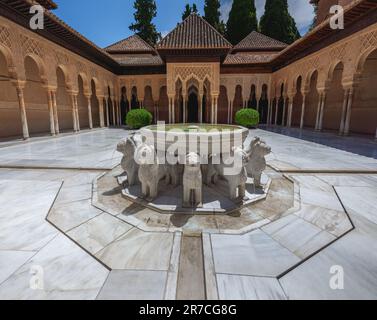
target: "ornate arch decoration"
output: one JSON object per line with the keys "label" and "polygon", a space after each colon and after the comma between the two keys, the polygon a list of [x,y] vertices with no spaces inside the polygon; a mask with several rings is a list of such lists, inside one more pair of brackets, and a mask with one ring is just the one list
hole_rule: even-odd
{"label": "ornate arch decoration", "polygon": [[332,81],[335,69],[336,69],[339,64],[343,64],[342,65],[344,69],[344,62],[342,60],[338,59],[334,61],[330,66],[327,73],[327,80],[328,82]]}
{"label": "ornate arch decoration", "polygon": [[[65,83],[67,90],[72,90],[73,88],[73,83],[70,74],[66,65],[57,65],[56,70],[59,69],[63,72],[65,81]],[[78,86],[77,87],[78,89]]]}
{"label": "ornate arch decoration", "polygon": [[371,46],[366,50],[362,53],[360,54],[356,61],[356,69],[355,71],[356,75],[360,75],[363,73],[364,69],[365,63],[367,59],[373,52],[377,50],[377,42],[375,46]]}
{"label": "ornate arch decoration", "polygon": [[[89,95],[91,91],[90,88],[88,79],[87,75],[83,72],[79,72],[77,76],[77,81],[80,81],[78,80],[80,77],[83,83],[83,86],[84,94],[88,94]],[[76,86],[79,88],[79,85]]]}
{"label": "ornate arch decoration", "polygon": [[8,72],[10,78],[15,80],[19,78],[18,77],[16,69],[12,56],[11,52],[9,48],[5,46],[0,43],[0,51],[4,56],[6,61]]}
{"label": "ornate arch decoration", "polygon": [[[311,80],[314,74],[317,72],[317,75],[319,75],[319,70],[315,68],[312,68],[307,74],[305,78],[305,81],[303,78],[304,85],[305,83],[305,88],[310,88]],[[318,81],[317,79],[317,83],[318,85]]]}
{"label": "ornate arch decoration", "polygon": [[[44,62],[42,59],[42,58],[35,54],[31,53],[24,55],[24,61],[25,61],[27,57],[31,58],[37,65],[39,71],[39,75],[41,79],[42,84],[46,86],[48,86],[48,80],[46,70],[47,70]],[[26,69],[25,72],[26,74]]]}
{"label": "ornate arch decoration", "polygon": [[95,86],[95,92],[97,97],[101,97],[103,94],[103,92],[101,92],[100,84],[99,80],[95,77],[92,77],[90,81],[92,86],[92,80]]}

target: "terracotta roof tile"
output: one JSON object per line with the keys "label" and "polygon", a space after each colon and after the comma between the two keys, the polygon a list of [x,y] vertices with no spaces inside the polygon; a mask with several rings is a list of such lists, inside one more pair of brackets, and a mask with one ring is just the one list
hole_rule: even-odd
{"label": "terracotta roof tile", "polygon": [[229,49],[233,46],[214,28],[210,24],[197,14],[192,14],[182,22],[177,27],[158,43],[157,49],[208,49],[212,48],[216,49],[225,48]]}
{"label": "terracotta roof tile", "polygon": [[253,31],[245,38],[238,44],[234,47],[235,52],[236,51],[241,50],[246,50],[250,51],[257,50],[274,50],[279,49],[281,50],[287,47],[288,45],[282,42],[264,35],[258,32],[254,31]]}
{"label": "terracotta roof tile", "polygon": [[145,54],[115,54],[117,55],[112,55],[112,58],[118,62],[121,66],[160,66],[165,64],[163,62],[159,55]]}
{"label": "terracotta roof tile", "polygon": [[129,37],[113,44],[103,49],[110,53],[113,52],[120,52],[125,53],[130,52],[128,53],[137,52],[155,52],[155,49],[137,35],[136,34],[134,35]]}
{"label": "terracotta roof tile", "polygon": [[224,65],[229,65],[250,64],[267,63],[269,62],[275,57],[279,54],[277,53],[270,53],[272,52],[264,53],[256,53],[244,52],[240,52],[238,53],[232,54],[228,54],[224,62]]}
{"label": "terracotta roof tile", "polygon": [[57,5],[54,1],[50,0],[36,0],[38,3],[44,7],[49,10],[57,9],[58,6]]}

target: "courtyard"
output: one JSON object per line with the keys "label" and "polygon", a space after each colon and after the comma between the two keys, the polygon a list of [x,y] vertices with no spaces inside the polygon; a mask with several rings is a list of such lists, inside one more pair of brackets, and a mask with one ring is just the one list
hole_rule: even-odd
{"label": "courtyard", "polygon": [[[248,139],[259,136],[271,146],[273,152],[267,158],[268,167],[265,173],[271,181],[267,197],[240,210],[227,214],[192,215],[166,214],[132,203],[121,196],[117,179],[120,172],[121,154],[115,151],[118,141],[131,133],[127,130],[107,128],[56,137],[34,138],[27,142],[15,141],[0,145],[0,299],[73,299],[77,300],[138,299],[213,299],[377,299],[377,160],[315,143],[263,130],[251,130]],[[334,266],[344,271],[344,287],[335,289],[330,286]]]}

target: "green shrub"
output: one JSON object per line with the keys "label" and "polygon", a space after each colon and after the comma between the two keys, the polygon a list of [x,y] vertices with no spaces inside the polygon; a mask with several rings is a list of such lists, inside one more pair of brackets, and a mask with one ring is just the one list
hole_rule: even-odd
{"label": "green shrub", "polygon": [[235,117],[235,121],[237,124],[248,128],[252,127],[256,127],[259,123],[260,119],[260,116],[258,111],[254,109],[249,108],[247,109],[243,109],[237,112]]}
{"label": "green shrub", "polygon": [[150,125],[152,123],[153,117],[151,113],[144,109],[136,109],[129,111],[126,117],[126,124],[132,129],[139,129],[146,126]]}

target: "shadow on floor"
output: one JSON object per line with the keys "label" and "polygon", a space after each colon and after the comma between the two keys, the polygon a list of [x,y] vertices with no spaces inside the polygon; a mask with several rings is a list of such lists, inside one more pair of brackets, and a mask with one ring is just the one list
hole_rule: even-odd
{"label": "shadow on floor", "polygon": [[296,138],[313,142],[360,155],[372,158],[377,159],[377,141],[371,136],[354,135],[346,136],[340,136],[336,133],[327,131],[319,132],[309,129],[289,128],[278,126],[271,126],[261,125],[260,129]]}

